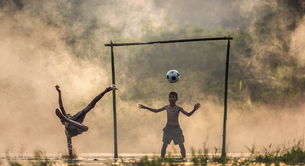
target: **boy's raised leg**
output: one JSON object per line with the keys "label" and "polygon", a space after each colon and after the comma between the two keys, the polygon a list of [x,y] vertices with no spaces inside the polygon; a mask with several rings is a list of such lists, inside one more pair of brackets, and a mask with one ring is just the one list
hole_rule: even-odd
{"label": "boy's raised leg", "polygon": [[108,92],[114,90],[118,90],[114,84],[113,84],[108,87],[102,92],[98,95],[89,103],[85,109],[86,114],[87,113],[92,109],[93,109],[98,101]]}

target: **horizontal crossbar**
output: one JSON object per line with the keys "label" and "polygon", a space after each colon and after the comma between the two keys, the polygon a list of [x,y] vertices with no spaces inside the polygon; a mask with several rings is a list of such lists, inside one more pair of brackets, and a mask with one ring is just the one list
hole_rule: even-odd
{"label": "horizontal crossbar", "polygon": [[220,40],[229,40],[227,39],[233,40],[233,37],[228,37],[224,36],[226,37],[209,38],[205,38],[189,39],[172,40],[163,41],[159,41],[145,42],[128,43],[115,43],[105,44],[105,46],[126,46],[141,45],[158,44],[171,43],[186,42],[203,41]]}

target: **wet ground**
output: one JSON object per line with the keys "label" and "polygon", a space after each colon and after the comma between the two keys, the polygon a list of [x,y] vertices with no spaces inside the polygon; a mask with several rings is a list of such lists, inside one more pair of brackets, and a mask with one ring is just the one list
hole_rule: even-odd
{"label": "wet ground", "polygon": [[[42,154],[43,155],[38,155],[38,157],[33,156],[33,154],[25,154],[21,155],[9,154],[9,156],[5,154],[0,156],[0,165],[19,165],[17,164],[26,165],[60,165],[58,166],[75,165],[93,166],[99,165],[103,166],[114,165],[119,165],[123,166],[128,165],[134,165],[142,159],[147,156],[148,160],[152,160],[153,157],[157,158],[160,154],[119,154],[119,158],[115,159],[113,154],[97,154],[99,153],[93,154],[79,154],[75,159],[71,160],[64,156],[57,154]],[[172,154],[172,159],[174,160],[170,165],[195,165],[191,161],[191,154],[188,154],[185,160],[181,160],[180,154]],[[238,154],[229,154],[228,156],[242,159],[246,155]],[[220,156],[220,154],[213,154],[216,156]],[[208,156],[212,158],[212,153]],[[169,165],[165,163],[161,165]],[[215,164],[210,164],[213,165]]]}

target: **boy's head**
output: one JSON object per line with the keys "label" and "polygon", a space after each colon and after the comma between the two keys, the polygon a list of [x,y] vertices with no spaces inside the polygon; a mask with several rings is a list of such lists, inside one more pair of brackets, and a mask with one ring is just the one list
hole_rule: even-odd
{"label": "boy's head", "polygon": [[175,104],[175,103],[178,99],[178,94],[175,92],[170,92],[169,95],[169,101],[171,104]]}

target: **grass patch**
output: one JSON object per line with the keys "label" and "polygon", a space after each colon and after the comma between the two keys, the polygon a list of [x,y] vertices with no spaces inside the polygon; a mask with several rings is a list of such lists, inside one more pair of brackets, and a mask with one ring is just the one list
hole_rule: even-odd
{"label": "grass patch", "polygon": [[[268,166],[272,165],[276,166],[283,165],[305,165],[305,159],[304,140],[298,141],[293,141],[292,145],[288,146],[283,145],[282,147],[276,148],[274,149],[271,144],[267,147],[263,147],[263,152],[259,152],[253,144],[251,148],[246,147],[250,153],[250,157],[242,157],[242,156],[233,158],[228,156],[224,158],[215,154],[209,153],[208,149],[204,148],[195,152],[194,148],[191,148],[191,155],[188,159],[183,159],[169,153],[163,158],[156,155],[151,156],[153,157],[145,156],[139,159],[134,159],[131,161],[125,161],[122,157],[120,162],[115,163],[111,162],[106,163],[106,165],[136,166],[164,166],[162,165],[171,166],[193,165],[196,166],[219,165],[229,165],[233,166],[250,165],[263,165]],[[11,158],[6,151],[6,158],[10,166],[21,166],[26,165],[37,166],[41,166],[58,165],[60,161],[53,161],[47,158],[46,153],[41,151],[34,151],[34,158],[29,158],[22,162],[17,161],[15,158]],[[73,162],[74,160],[63,161],[70,165],[76,165],[78,164]],[[78,160],[75,160],[76,163]]]}
{"label": "grass patch", "polygon": [[251,154],[251,159],[249,161],[253,163],[263,163],[267,165],[272,165],[270,164],[278,165],[282,164],[293,165],[304,165],[305,163],[305,158],[304,143],[303,139],[298,141],[293,141],[293,145],[291,146],[287,146],[283,145],[282,148],[276,148],[274,151],[272,148],[272,144],[271,144],[267,147],[268,148],[264,147],[264,151],[265,152],[261,153],[260,152],[255,150],[255,146],[253,144],[252,148],[247,147],[247,148]]}
{"label": "grass patch", "polygon": [[6,157],[7,161],[10,166],[21,166],[25,165],[36,166],[50,166],[55,164],[55,162],[51,160],[49,160],[45,152],[38,150],[34,152],[34,157],[30,159],[27,159],[27,162],[22,162],[14,160],[16,159],[11,158],[8,151],[6,151]]}

